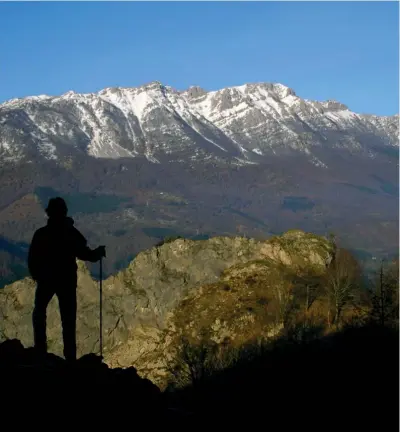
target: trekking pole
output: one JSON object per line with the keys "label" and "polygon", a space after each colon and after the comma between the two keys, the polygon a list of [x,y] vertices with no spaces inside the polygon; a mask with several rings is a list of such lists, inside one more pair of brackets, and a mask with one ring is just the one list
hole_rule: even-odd
{"label": "trekking pole", "polygon": [[100,356],[103,357],[103,333],[102,326],[103,328],[102,311],[102,266],[102,256],[100,259],[100,287],[99,291],[100,315],[100,337],[99,341],[100,345]]}

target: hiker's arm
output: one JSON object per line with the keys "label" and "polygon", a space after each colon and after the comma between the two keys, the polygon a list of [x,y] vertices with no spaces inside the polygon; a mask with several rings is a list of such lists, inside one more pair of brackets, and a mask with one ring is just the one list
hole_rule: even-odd
{"label": "hiker's arm", "polygon": [[75,230],[76,239],[75,240],[75,254],[77,258],[84,261],[95,262],[99,261],[105,254],[105,248],[101,246],[95,249],[90,249],[87,245],[87,241],[83,235],[77,230]]}

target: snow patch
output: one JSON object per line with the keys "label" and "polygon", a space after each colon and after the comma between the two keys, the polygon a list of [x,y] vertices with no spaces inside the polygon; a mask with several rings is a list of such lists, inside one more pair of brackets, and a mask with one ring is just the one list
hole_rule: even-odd
{"label": "snow patch", "polygon": [[258,163],[256,162],[251,161],[242,159],[237,157],[235,157],[236,163],[236,165],[243,165],[241,166],[248,165],[258,165]]}

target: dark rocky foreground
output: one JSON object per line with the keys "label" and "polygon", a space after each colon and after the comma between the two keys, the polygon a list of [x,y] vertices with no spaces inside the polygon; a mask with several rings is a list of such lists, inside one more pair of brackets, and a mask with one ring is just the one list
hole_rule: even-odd
{"label": "dark rocky foreground", "polygon": [[9,340],[0,344],[0,399],[1,425],[4,429],[8,421],[20,428],[26,421],[30,429],[47,425],[60,431],[62,427],[78,429],[84,427],[119,430],[127,426],[133,430],[143,427],[147,430],[182,426],[187,430],[227,430],[240,428],[245,424],[246,430],[270,430],[291,431],[295,430],[330,431],[398,431],[399,420],[398,330],[365,327],[348,329],[315,341],[301,344],[283,340],[264,350],[257,350],[218,372],[205,375],[192,385],[181,389],[170,389],[163,393],[149,381],[139,377],[134,368],[112,369],[103,363],[99,357],[90,354],[81,358],[74,367],[68,367],[63,359],[52,355],[38,363],[32,349],[25,349],[18,340]]}
{"label": "dark rocky foreground", "polygon": [[178,422],[185,415],[168,406],[159,388],[146,379],[140,378],[133,367],[112,369],[102,362],[101,357],[91,354],[83,356],[72,366],[67,364],[65,360],[50,353],[45,358],[39,359],[32,348],[24,348],[19,340],[13,339],[0,343],[0,360],[1,412],[16,415],[19,422],[27,421],[32,425],[37,422],[47,424],[50,417],[57,417],[57,429],[63,425],[72,422],[77,425],[85,420],[96,425],[108,420],[121,421],[139,421],[151,417],[153,423],[171,421]]}
{"label": "dark rocky foreground", "polygon": [[206,428],[215,425],[215,421],[221,422],[223,431],[228,424],[235,431],[242,423],[246,423],[246,430],[287,431],[333,431],[337,432],[376,431],[399,431],[399,330],[369,325],[361,327],[349,327],[318,339],[302,342],[287,338],[279,338],[272,344],[263,348],[251,347],[242,353],[234,363],[214,373],[204,375],[193,385],[171,393],[176,405],[183,409],[196,412],[196,424],[202,423]]}

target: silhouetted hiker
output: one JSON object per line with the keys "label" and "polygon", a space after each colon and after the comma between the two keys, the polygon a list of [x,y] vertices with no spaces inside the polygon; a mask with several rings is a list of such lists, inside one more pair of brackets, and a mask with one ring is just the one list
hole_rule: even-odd
{"label": "silhouetted hiker", "polygon": [[69,361],[74,361],[76,357],[76,307],[77,269],[76,258],[86,261],[95,262],[105,255],[105,246],[100,246],[94,250],[90,249],[84,236],[75,228],[73,218],[67,217],[68,209],[66,203],[61,197],[50,199],[46,211],[48,218],[47,226],[42,227],[35,232],[30,246],[28,257],[28,265],[31,276],[37,283],[34,308],[32,317],[34,334],[34,342],[37,352],[41,355],[47,353],[46,322],[46,314],[47,306],[55,293],[58,298],[63,331],[64,357]]}

